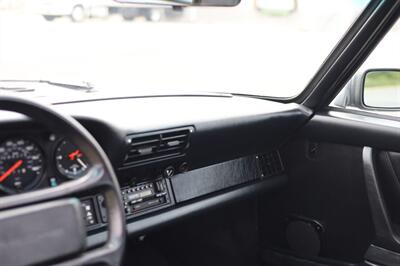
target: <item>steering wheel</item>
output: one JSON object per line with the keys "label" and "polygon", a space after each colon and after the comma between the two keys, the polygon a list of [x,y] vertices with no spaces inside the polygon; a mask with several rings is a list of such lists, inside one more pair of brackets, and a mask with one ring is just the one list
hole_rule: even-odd
{"label": "steering wheel", "polygon": [[[72,118],[43,105],[29,100],[10,96],[0,96],[0,110],[19,113],[39,122],[55,133],[60,133],[80,148],[90,162],[91,168],[84,176],[78,179],[63,183],[56,187],[42,189],[24,193],[2,197],[0,201],[0,260],[2,265],[31,265],[35,264],[80,265],[92,264],[111,265],[120,265],[124,251],[126,234],[125,217],[118,182],[110,162],[101,147],[85,128]],[[81,192],[96,191],[104,195],[108,218],[108,237],[105,244],[90,250],[85,250],[86,238],[86,230],[83,211],[80,202],[76,197]]]}

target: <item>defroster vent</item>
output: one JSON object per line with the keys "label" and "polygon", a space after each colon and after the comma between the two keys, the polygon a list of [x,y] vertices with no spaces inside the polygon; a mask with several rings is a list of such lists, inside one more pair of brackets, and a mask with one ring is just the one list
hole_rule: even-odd
{"label": "defroster vent", "polygon": [[152,162],[160,161],[177,157],[183,156],[189,146],[189,137],[191,132],[193,132],[193,127],[182,128],[148,133],[127,135],[126,140],[128,148],[122,167],[128,167],[145,164]]}

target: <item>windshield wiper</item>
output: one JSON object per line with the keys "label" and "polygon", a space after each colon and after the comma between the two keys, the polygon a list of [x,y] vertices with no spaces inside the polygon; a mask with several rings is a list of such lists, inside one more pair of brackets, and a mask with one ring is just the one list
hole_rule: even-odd
{"label": "windshield wiper", "polygon": [[1,83],[43,83],[55,86],[76,90],[87,92],[91,92],[95,88],[94,87],[91,83],[84,81],[77,83],[69,83],[59,82],[48,80],[0,80],[0,89],[4,90],[8,90],[18,92],[34,91],[34,89],[30,89],[22,87],[12,87],[2,86]]}
{"label": "windshield wiper", "polygon": [[14,92],[32,92],[36,90],[32,89],[31,89],[23,87],[6,87],[0,86],[0,90],[2,90]]}
{"label": "windshield wiper", "polygon": [[271,97],[266,97],[261,95],[249,94],[242,93],[228,92],[214,92],[212,93],[217,93],[223,95],[228,95],[232,97],[233,96],[247,97],[252,98],[260,99],[273,98]]}

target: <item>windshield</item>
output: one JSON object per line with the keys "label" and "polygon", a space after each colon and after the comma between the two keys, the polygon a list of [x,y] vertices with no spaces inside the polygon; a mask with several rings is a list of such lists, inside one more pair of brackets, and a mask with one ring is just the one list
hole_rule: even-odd
{"label": "windshield", "polygon": [[280,97],[289,97],[299,94],[334,46],[366,4],[367,0],[243,0],[238,6],[229,8],[191,7],[179,9],[152,7],[136,7],[118,4],[110,0],[0,0],[0,80],[44,80],[56,82],[85,82],[95,87],[94,92],[145,94],[154,91],[165,93],[221,92]]}

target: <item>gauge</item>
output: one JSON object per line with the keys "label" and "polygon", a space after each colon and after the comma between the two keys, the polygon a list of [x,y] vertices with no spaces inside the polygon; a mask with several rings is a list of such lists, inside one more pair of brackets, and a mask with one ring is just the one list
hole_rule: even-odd
{"label": "gauge", "polygon": [[34,187],[40,180],[42,176],[44,165],[43,155],[39,147],[33,142],[29,140],[21,138],[12,138],[14,139],[9,139],[0,144],[0,189],[8,193],[15,193],[28,190]]}
{"label": "gauge", "polygon": [[62,140],[56,149],[55,155],[56,165],[59,172],[66,177],[71,179],[75,179],[81,177],[86,173],[89,168],[89,164],[84,154],[73,144],[66,140]]}

